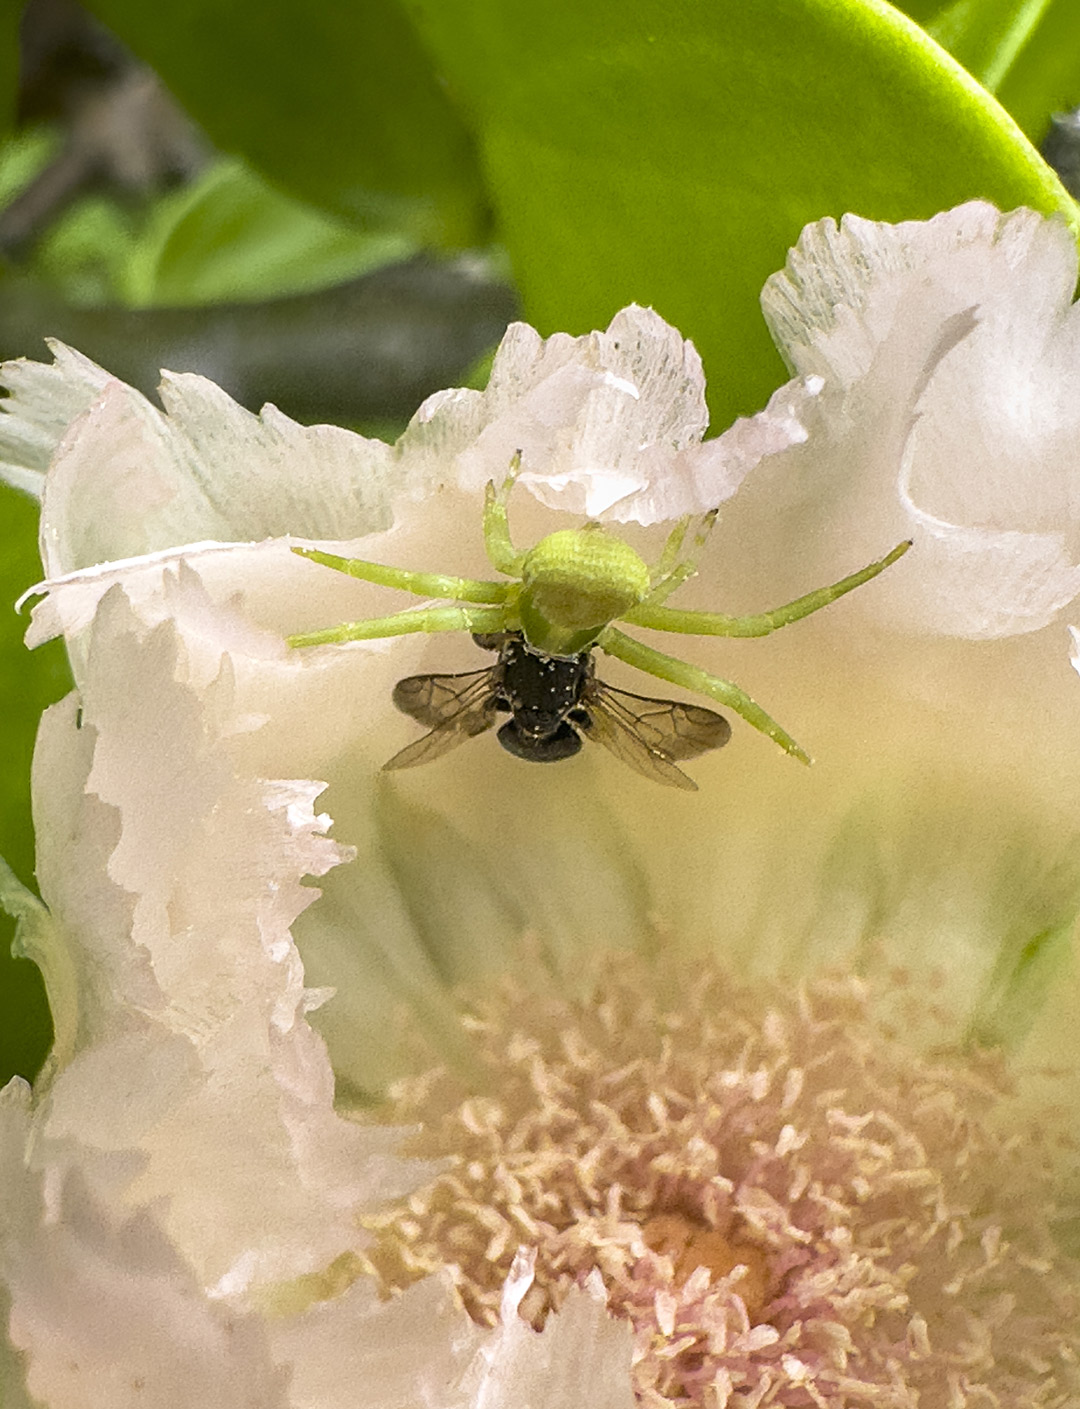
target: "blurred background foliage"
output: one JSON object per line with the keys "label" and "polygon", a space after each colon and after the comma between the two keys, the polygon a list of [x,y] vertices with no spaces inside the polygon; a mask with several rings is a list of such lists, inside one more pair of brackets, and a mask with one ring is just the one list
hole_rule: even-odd
{"label": "blurred background foliage", "polygon": [[[759,318],[758,292],[807,221],[849,210],[880,219],[923,218],[972,196],[1059,213],[1077,229],[1077,206],[1037,148],[1042,146],[1067,181],[1080,172],[1080,128],[1064,114],[1080,101],[1080,6],[1073,0],[912,0],[901,10],[879,0],[435,0],[174,0],[157,7],[140,0],[8,0],[0,9],[0,357],[44,357],[43,336],[59,336],[151,395],[161,367],[209,374],[253,410],[269,399],[300,420],[332,419],[391,438],[430,391],[471,378],[519,309],[544,332],[598,328],[630,300],[652,305],[694,339],[706,360],[714,425],[759,408],[786,374]],[[12,602],[38,575],[35,503],[0,485],[0,725],[6,766],[0,780],[0,852],[32,883],[28,764],[39,710],[69,686],[57,645],[26,656]],[[9,929],[0,936],[0,1077],[37,1071],[51,1037],[38,971],[6,955]]]}

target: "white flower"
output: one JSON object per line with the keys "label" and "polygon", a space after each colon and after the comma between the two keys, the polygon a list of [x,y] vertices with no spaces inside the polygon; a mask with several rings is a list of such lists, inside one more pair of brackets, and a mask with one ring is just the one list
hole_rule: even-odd
{"label": "white flower", "polygon": [[[271,1406],[632,1404],[630,1331],[605,1311],[603,1288],[588,1276],[537,1336],[514,1316],[532,1274],[515,1263],[501,1325],[485,1331],[463,1316],[445,1280],[431,1277],[385,1305],[357,1270],[374,1210],[426,1182],[432,1167],[397,1153],[400,1136],[341,1113],[380,1092],[401,1069],[404,1010],[446,1063],[469,1060],[455,988],[535,965],[572,995],[589,983],[589,950],[655,948],[657,922],[669,932],[673,966],[704,945],[747,973],[756,965],[792,975],[832,959],[861,964],[871,944],[942,970],[958,1026],[1047,1046],[1067,1040],[1066,1003],[1043,1003],[1038,976],[1068,943],[1080,889],[1065,843],[1074,831],[1076,683],[1057,616],[1080,589],[1071,348],[1073,251],[1063,226],[973,205],[918,226],[813,226],[765,296],[770,320],[798,373],[764,411],[706,442],[702,373],[694,350],[649,310],[625,309],[604,333],[544,340],[522,325],[506,334],[487,390],[431,397],[394,448],[332,427],[303,428],[270,407],[254,418],[202,377],[166,375],[161,410],[65,348],[53,367],[9,365],[0,441],[13,483],[42,487],[42,545],[49,581],[29,638],[66,637],[78,691],[45,715],[33,782],[44,910],[8,881],[5,902],[23,912],[22,945],[45,969],[58,1035],[52,1064],[33,1094],[14,1082],[2,1097],[0,1265],[11,1303],[8,1378],[51,1409],[223,1403]],[[770,606],[861,566],[913,532],[916,548],[881,580],[765,643],[690,644],[684,653],[750,687],[822,760],[810,775],[744,729],[724,753],[697,766],[698,797],[670,796],[603,756],[532,770],[479,739],[444,761],[388,781],[376,772],[412,728],[390,709],[393,682],[417,670],[477,668],[468,638],[408,638],[291,651],[286,635],[399,609],[396,594],[328,572],[289,551],[297,540],[408,568],[483,576],[480,494],[521,450],[523,470],[510,510],[516,541],[527,545],[571,514],[604,516],[647,547],[649,526],[731,501],[687,602],[730,612]],[[812,1370],[785,1349],[784,1372],[800,1384]]]}

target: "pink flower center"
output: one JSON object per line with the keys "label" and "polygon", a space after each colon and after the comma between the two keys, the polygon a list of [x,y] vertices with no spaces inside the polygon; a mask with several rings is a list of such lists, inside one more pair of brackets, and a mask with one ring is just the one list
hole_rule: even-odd
{"label": "pink flower center", "polygon": [[820,982],[802,991],[739,985],[702,965],[684,986],[625,961],[604,975],[588,1005],[506,989],[467,1019],[483,1077],[469,1089],[443,1069],[400,1085],[391,1118],[425,1124],[412,1153],[448,1161],[430,1185],[370,1224],[377,1235],[369,1265],[388,1290],[448,1268],[466,1310],[480,1324],[496,1324],[503,1282],[518,1248],[536,1249],[536,1277],[519,1310],[536,1328],[598,1269],[613,1313],[631,1321],[635,1339],[634,1381],[642,1404],[914,1409],[1065,1404],[1080,1392],[1079,1272],[1051,1236],[1057,1208],[1050,1145],[1038,1128],[1017,1125],[998,1059],[985,1053],[933,1060],[906,1047],[874,1020],[859,984]]}

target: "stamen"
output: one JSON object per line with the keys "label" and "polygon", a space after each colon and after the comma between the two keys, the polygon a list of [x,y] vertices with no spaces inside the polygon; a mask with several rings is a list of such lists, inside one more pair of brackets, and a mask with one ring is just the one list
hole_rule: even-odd
{"label": "stamen", "polygon": [[[518,1250],[536,1250],[536,1275],[517,1312],[536,1328],[598,1271],[613,1312],[630,1320],[635,1336],[634,1382],[642,1404],[816,1406],[820,1409],[942,1409],[966,1405],[1048,1406],[1080,1403],[1078,1268],[1054,1243],[1056,1207],[1051,1150],[1037,1127],[1018,1125],[1003,1139],[1012,1106],[1000,1059],[987,1053],[934,1059],[905,1047],[874,1021],[868,997],[856,981],[820,982],[794,993],[771,986],[745,987],[700,963],[684,987],[625,959],[599,981],[590,1004],[505,989],[467,1020],[488,1080],[483,1090],[463,1091],[445,1070],[403,1083],[395,1093],[393,1119],[426,1123],[414,1153],[448,1160],[433,1184],[369,1224],[378,1235],[368,1262],[388,1292],[447,1268],[468,1311],[481,1325],[497,1324],[503,1285]],[[652,997],[667,984],[666,1004]]]}

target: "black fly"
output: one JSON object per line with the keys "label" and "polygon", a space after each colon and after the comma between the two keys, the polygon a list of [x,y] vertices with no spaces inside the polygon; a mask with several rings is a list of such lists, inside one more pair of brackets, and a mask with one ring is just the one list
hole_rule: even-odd
{"label": "black fly", "polygon": [[399,752],[384,765],[388,769],[410,767],[436,759],[459,744],[493,727],[500,713],[509,716],[498,730],[498,740],[507,751],[527,761],[550,762],[568,758],[580,751],[582,737],[599,742],[630,767],[655,781],[693,791],[697,785],[674,764],[722,746],[730,737],[730,726],[725,718],[702,706],[640,696],[612,688],[596,678],[591,649],[571,657],[557,657],[532,649],[517,632],[473,636],[478,646],[499,652],[494,666],[463,674],[411,676],[398,682],[393,693],[395,706],[431,731]]}

